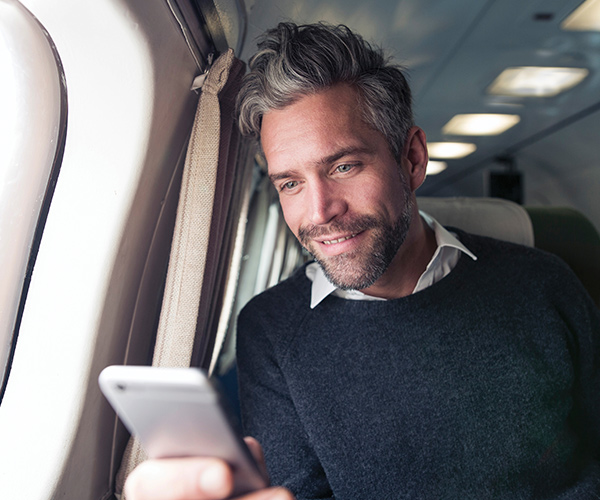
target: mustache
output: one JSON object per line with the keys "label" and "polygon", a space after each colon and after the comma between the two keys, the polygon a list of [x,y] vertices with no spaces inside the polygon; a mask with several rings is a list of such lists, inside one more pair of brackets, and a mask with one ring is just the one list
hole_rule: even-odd
{"label": "mustache", "polygon": [[298,238],[303,245],[308,244],[312,239],[321,238],[328,235],[343,233],[347,233],[356,234],[369,229],[380,226],[381,222],[377,217],[370,215],[361,215],[350,219],[336,220],[326,225],[309,225],[300,227],[298,233]]}

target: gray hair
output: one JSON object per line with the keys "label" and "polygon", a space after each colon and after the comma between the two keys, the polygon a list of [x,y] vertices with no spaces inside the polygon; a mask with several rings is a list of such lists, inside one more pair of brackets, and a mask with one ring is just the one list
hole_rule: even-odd
{"label": "gray hair", "polygon": [[408,131],[413,124],[411,92],[401,67],[389,63],[380,49],[373,47],[359,35],[342,25],[334,26],[323,23],[299,26],[292,23],[281,23],[275,28],[267,31],[259,40],[257,53],[249,60],[250,72],[245,76],[237,101],[240,131],[259,140],[263,115],[272,110],[282,109],[304,96],[313,94],[339,83],[349,84],[358,91],[364,122],[385,136],[393,154],[399,159]]}

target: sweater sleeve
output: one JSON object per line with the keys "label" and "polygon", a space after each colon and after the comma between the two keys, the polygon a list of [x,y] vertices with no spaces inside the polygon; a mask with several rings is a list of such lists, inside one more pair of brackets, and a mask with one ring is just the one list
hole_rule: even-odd
{"label": "sweater sleeve", "polygon": [[[244,430],[247,434],[257,438],[263,447],[268,470],[273,484],[284,486],[292,491],[298,499],[333,499],[332,492],[322,467],[311,445],[297,413],[274,349],[261,322],[263,312],[251,304],[241,312],[238,322],[238,338],[237,343],[240,396]],[[272,323],[269,330],[273,330]]]}
{"label": "sweater sleeve", "polygon": [[564,275],[558,289],[562,299],[558,309],[571,334],[571,342],[570,349],[575,371],[575,381],[573,389],[574,402],[573,407],[573,422],[588,447],[589,452],[595,459],[600,461],[600,311],[579,281],[569,270],[569,274]]}
{"label": "sweater sleeve", "polygon": [[[585,498],[597,498],[600,491],[600,311],[578,281],[573,276],[573,287],[564,282],[562,291],[565,296],[565,306],[561,307],[561,313],[572,334],[573,341],[571,348],[576,377],[573,389],[573,399],[572,424],[579,436],[581,444],[581,462],[588,465],[583,466],[576,483],[556,499],[559,500],[571,500]],[[565,293],[568,289],[573,293]]]}

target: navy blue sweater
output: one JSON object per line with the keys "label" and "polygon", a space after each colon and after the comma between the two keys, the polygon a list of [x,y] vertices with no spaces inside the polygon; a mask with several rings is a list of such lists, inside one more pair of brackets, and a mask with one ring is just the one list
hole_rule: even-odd
{"label": "navy blue sweater", "polygon": [[381,499],[600,498],[600,318],[597,309],[575,276],[555,257],[535,250],[459,232],[462,242],[478,256],[477,262],[462,257],[453,271],[438,283],[414,295],[391,301],[352,301],[330,296],[313,310],[309,308],[311,283],[300,269],[293,277],[253,299],[240,315],[238,330],[238,358],[242,408],[246,432],[262,442],[273,483],[287,486],[300,498]]}

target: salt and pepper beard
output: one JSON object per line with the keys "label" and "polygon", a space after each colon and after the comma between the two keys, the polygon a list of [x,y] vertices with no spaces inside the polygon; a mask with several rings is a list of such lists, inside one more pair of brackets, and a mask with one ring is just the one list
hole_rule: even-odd
{"label": "salt and pepper beard", "polygon": [[[298,237],[300,242],[321,266],[328,280],[340,289],[347,290],[351,289],[358,290],[367,288],[375,283],[385,272],[405,240],[409,230],[413,211],[413,204],[410,191],[405,184],[404,194],[405,204],[399,217],[391,224],[380,216],[370,215],[363,215],[344,220],[335,220],[326,226],[300,227]],[[359,248],[342,254],[328,257],[319,256],[311,247],[312,240],[331,234],[357,234],[369,229],[371,239]]]}

